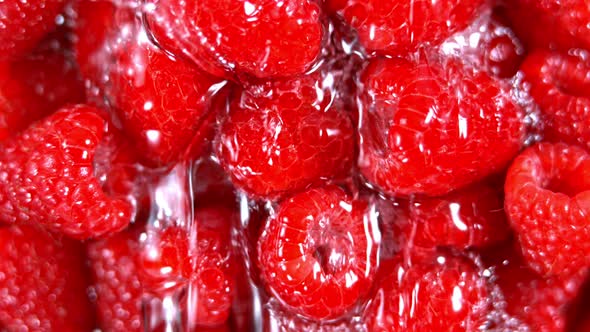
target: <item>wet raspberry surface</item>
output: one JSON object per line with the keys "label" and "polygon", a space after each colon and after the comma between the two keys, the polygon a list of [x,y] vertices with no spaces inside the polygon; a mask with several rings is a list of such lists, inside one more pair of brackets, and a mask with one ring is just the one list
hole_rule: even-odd
{"label": "wet raspberry surface", "polygon": [[510,332],[587,332],[590,296],[590,75],[590,9],[584,0],[199,0],[0,0],[0,331],[323,332],[487,331]]}

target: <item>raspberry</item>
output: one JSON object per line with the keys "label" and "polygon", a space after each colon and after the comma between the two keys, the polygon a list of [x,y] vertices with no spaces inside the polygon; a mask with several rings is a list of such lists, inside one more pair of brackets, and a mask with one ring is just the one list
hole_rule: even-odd
{"label": "raspberry", "polygon": [[520,46],[512,34],[499,32],[495,30],[492,37],[485,42],[485,50],[482,56],[482,61],[489,74],[502,78],[506,78],[513,77],[516,73],[522,60],[523,51],[518,47]]}
{"label": "raspberry", "polygon": [[544,127],[544,140],[556,142],[560,141],[585,147],[590,149],[590,62],[578,56],[540,50],[532,53],[527,57],[521,68],[524,86],[539,108]]}
{"label": "raspberry", "polygon": [[564,326],[566,322],[566,307],[571,303],[577,292],[582,280],[579,275],[572,279],[565,281],[553,278],[543,278],[527,266],[520,253],[520,248],[510,240],[497,246],[490,248],[484,252],[483,259],[491,266],[488,270],[493,271],[493,278],[503,298],[496,300],[495,305],[507,314],[500,326],[502,331],[536,331],[543,332],[564,331]]}
{"label": "raspberry", "polygon": [[580,148],[563,144],[540,143],[524,151],[514,160],[507,173],[505,187],[505,207],[512,226],[516,231],[522,247],[524,257],[534,270],[547,276],[554,275],[567,276],[579,270],[590,266],[590,225],[587,218],[590,213],[590,155]]}
{"label": "raspberry", "polygon": [[[181,60],[171,58],[147,40],[139,17],[130,8],[118,7],[109,2],[99,1],[97,2],[81,2],[78,6],[78,20],[76,32],[80,41],[77,46],[77,54],[83,69],[83,73],[87,73],[103,91],[117,115],[121,118],[126,133],[134,142],[147,164],[151,166],[164,166],[179,161],[190,148],[191,144],[196,145],[207,139],[210,125],[214,122],[216,106],[211,97],[220,90],[223,85],[220,80],[209,76]],[[94,45],[84,40],[84,36],[93,35],[103,39]]]}
{"label": "raspberry", "polygon": [[43,37],[47,33],[56,26],[56,17],[62,10],[66,1],[64,0],[41,0],[29,1],[7,0],[0,2],[0,36],[0,58],[5,59],[20,56],[31,50]]}
{"label": "raspberry", "polygon": [[263,78],[301,74],[311,67],[319,55],[325,34],[321,19],[320,8],[315,0],[290,0],[286,2],[275,0],[255,0],[246,2],[241,0],[207,0],[193,1],[171,0],[155,0],[151,9],[147,11],[148,22],[153,33],[159,43],[176,54],[184,54],[208,72],[218,76],[224,76],[226,72],[243,73]]}
{"label": "raspberry", "polygon": [[131,220],[132,208],[127,202],[109,197],[102,190],[98,181],[95,177],[93,161],[95,151],[107,129],[105,121],[90,107],[80,105],[64,108],[43,120],[32,125],[25,131],[3,142],[0,146],[0,180],[3,184],[0,188],[0,219],[4,222],[38,223],[50,229],[81,239],[98,236],[123,229]]}
{"label": "raspberry", "polygon": [[590,49],[590,27],[588,23],[590,19],[590,8],[585,0],[513,0],[506,2],[506,13],[509,18],[514,29],[519,37],[529,49],[539,48],[554,49],[566,51],[572,48],[579,48]]}
{"label": "raspberry", "polygon": [[484,73],[471,71],[455,59],[430,61],[420,60],[415,65],[405,60],[379,58],[370,62],[360,79],[364,89],[361,93],[361,147],[359,166],[361,173],[371,185],[388,194],[397,195],[423,194],[428,195],[441,195],[483,178],[505,167],[518,152],[524,140],[523,112],[497,82]]}
{"label": "raspberry", "polygon": [[337,186],[327,186],[306,191],[287,199],[278,207],[275,215],[269,218],[258,241],[258,262],[262,277],[271,293],[294,313],[316,320],[336,318],[353,308],[368,292],[374,277],[377,261],[377,239],[370,232],[374,228],[368,215],[368,202],[361,200],[353,199]]}
{"label": "raspberry", "polygon": [[133,228],[119,233],[107,239],[89,243],[87,251],[94,282],[94,289],[96,293],[96,304],[100,329],[107,331],[144,331],[143,324],[142,301],[142,287],[138,273],[137,256],[140,249],[138,228]]}
{"label": "raspberry", "polygon": [[470,0],[420,1],[410,0],[392,1],[370,0],[326,0],[329,9],[338,13],[353,27],[358,31],[360,42],[368,51],[383,51],[391,54],[398,55],[413,51],[425,44],[438,45],[453,33],[466,28],[473,20],[477,11],[485,1],[479,0]]}
{"label": "raspberry", "polygon": [[455,34],[445,41],[440,47],[445,54],[452,54],[458,56],[463,60],[472,63],[477,68],[485,69],[488,74],[500,78],[507,78],[512,77],[516,74],[523,59],[525,51],[523,45],[510,28],[507,20],[502,14],[502,12],[498,7],[488,13],[484,13],[478,17],[473,24],[464,30]]}
{"label": "raspberry", "polygon": [[466,258],[443,253],[437,253],[408,264],[399,263],[378,283],[380,286],[371,302],[366,309],[365,316],[369,331],[379,332],[398,331],[474,331],[481,330],[485,326],[488,310],[488,292],[485,279],[479,274],[475,265]]}
{"label": "raspberry", "polygon": [[188,313],[189,325],[211,326],[223,324],[228,318],[233,299],[234,287],[234,265],[231,253],[229,228],[233,217],[231,211],[221,208],[208,207],[195,210],[196,233],[191,234],[180,226],[171,226],[158,233],[151,233],[145,244],[146,250],[141,258],[143,273],[143,282],[146,289],[160,294],[167,288],[184,288],[187,293],[184,304],[188,308],[194,308],[192,313]]}
{"label": "raspberry", "polygon": [[265,198],[275,198],[303,189],[322,180],[347,175],[352,165],[354,149],[354,132],[351,120],[344,111],[344,104],[339,98],[338,92],[333,90],[334,75],[328,71],[320,70],[310,74],[290,79],[270,81],[257,85],[237,96],[230,105],[230,113],[220,129],[217,152],[222,164],[231,177],[233,184],[254,196]]}
{"label": "raspberry", "polygon": [[41,42],[32,53],[11,62],[6,61],[0,64],[0,141],[24,129],[31,123],[40,119],[68,103],[84,102],[84,88],[73,60],[64,47],[68,47],[63,40],[65,32],[53,34]]}
{"label": "raspberry", "polygon": [[82,245],[76,241],[54,235],[30,225],[20,225],[0,228],[0,290],[3,294],[0,303],[0,326],[9,331],[64,331],[68,332],[92,330],[94,321],[92,308],[86,294],[88,283],[85,267]]}
{"label": "raspberry", "polygon": [[482,247],[505,240],[509,235],[510,230],[503,209],[503,199],[499,190],[487,183],[480,183],[441,197],[429,198],[417,197],[401,203],[402,217],[395,220],[394,227],[398,229],[396,235],[402,234],[408,241],[407,245],[425,248],[432,248],[438,246],[451,246],[462,250],[472,247]]}

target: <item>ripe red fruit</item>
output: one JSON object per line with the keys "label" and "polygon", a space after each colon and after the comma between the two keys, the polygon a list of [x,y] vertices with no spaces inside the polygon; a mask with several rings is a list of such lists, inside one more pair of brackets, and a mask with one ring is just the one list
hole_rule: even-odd
{"label": "ripe red fruit", "polygon": [[364,316],[369,331],[379,332],[408,331],[478,331],[486,324],[486,315],[489,309],[488,291],[485,278],[481,276],[476,266],[468,258],[442,253],[434,253],[410,264],[399,263],[378,283],[379,287],[374,298],[366,309]]}
{"label": "ripe red fruit", "polygon": [[490,248],[485,251],[483,256],[484,262],[491,267],[487,269],[493,273],[493,279],[501,297],[496,299],[494,304],[502,314],[503,319],[498,326],[498,330],[505,331],[536,331],[543,332],[566,331],[564,327],[566,323],[566,310],[576,295],[584,277],[584,273],[580,273],[573,278],[566,281],[554,278],[546,278],[541,276],[527,266],[521,255],[517,244],[508,241]]}
{"label": "ripe red fruit", "polygon": [[[215,120],[215,112],[219,105],[215,104],[213,96],[219,92],[224,85],[221,80],[208,75],[179,59],[174,59],[162,51],[148,40],[140,19],[133,10],[126,7],[117,7],[113,3],[105,1],[79,3],[77,8],[78,18],[76,31],[79,41],[77,45],[77,55],[83,71],[102,90],[116,114],[122,121],[126,135],[131,138],[142,155],[145,162],[151,166],[165,166],[178,161],[192,151],[192,145],[199,145],[209,138],[210,127]],[[85,40],[85,36],[95,36],[96,42],[92,44]]]}
{"label": "ripe red fruit", "polygon": [[507,173],[505,187],[505,208],[522,247],[524,257],[534,270],[544,275],[554,275],[567,276],[581,269],[590,267],[590,224],[587,219],[590,214],[590,154],[578,147],[561,144],[540,143],[522,152],[514,161]]}
{"label": "ripe red fruit", "polygon": [[96,307],[98,315],[99,327],[105,331],[144,331],[143,324],[144,319],[142,311],[142,287],[139,277],[139,269],[137,263],[137,257],[140,253],[139,234],[137,227],[119,233],[107,239],[89,243],[87,249],[88,257],[93,276],[94,288],[96,295]]}
{"label": "ripe red fruit", "polygon": [[320,7],[315,0],[291,0],[287,2],[275,0],[255,0],[251,1],[233,0],[208,0],[192,1],[170,0],[155,0],[146,12],[150,28],[160,45],[178,55],[183,54],[196,63],[203,69],[217,76],[225,76],[226,72],[246,74],[262,78],[301,74],[311,67],[320,53],[325,33],[321,21]]}
{"label": "ripe red fruit", "polygon": [[512,27],[528,49],[542,48],[566,51],[572,48],[590,49],[590,27],[588,23],[590,19],[590,9],[586,0],[512,0],[505,3],[506,8],[505,12],[510,19]]}
{"label": "ripe red fruit", "polygon": [[64,0],[42,0],[28,1],[9,0],[0,2],[0,38],[0,59],[15,58],[24,54],[29,51],[49,32],[56,26],[56,17],[62,10],[66,1]]}
{"label": "ripe red fruit", "polygon": [[508,33],[496,28],[488,40],[485,41],[484,47],[485,49],[481,56],[483,65],[489,74],[502,78],[509,78],[514,76],[517,72],[523,57],[524,52],[513,34]]}
{"label": "ripe red fruit", "polygon": [[396,236],[404,236],[407,246],[426,248],[433,248],[439,246],[450,246],[461,250],[473,247],[482,247],[505,240],[510,235],[510,229],[503,208],[503,199],[501,192],[488,183],[480,183],[444,196],[431,198],[415,197],[407,201],[400,201],[401,211],[393,222]]}
{"label": "ripe red fruit", "polygon": [[378,58],[370,62],[361,79],[364,89],[361,96],[361,147],[359,167],[362,174],[370,184],[389,194],[406,195],[416,194],[441,195],[481,179],[503,168],[518,153],[525,136],[522,110],[514,103],[507,92],[485,73],[477,72],[465,67],[455,59],[448,59],[444,62],[420,60],[416,65],[406,60]]}
{"label": "ripe red fruit", "polygon": [[196,325],[201,326],[211,326],[223,324],[228,318],[233,300],[235,271],[230,240],[230,228],[233,216],[230,210],[219,207],[199,208],[195,213],[195,231],[190,232],[183,226],[170,226],[159,232],[155,229],[148,233],[141,258],[142,278],[145,289],[158,294],[164,294],[167,290],[182,288],[186,295],[180,302],[185,310],[184,314],[191,329]]}
{"label": "ripe red fruit", "polygon": [[102,191],[99,181],[95,178],[93,161],[96,150],[107,130],[106,122],[90,107],[79,105],[64,108],[43,120],[32,125],[25,131],[3,142],[0,147],[0,220],[7,223],[38,223],[50,229],[81,239],[99,236],[123,229],[131,220],[132,208],[127,202],[109,197]]}
{"label": "ripe red fruit", "polygon": [[543,126],[544,140],[555,142],[561,141],[566,143],[579,145],[590,149],[590,62],[581,56],[539,50],[529,54],[521,68],[523,75],[523,85],[539,108]]}
{"label": "ripe red fruit", "polygon": [[40,43],[32,53],[12,61],[5,61],[0,63],[0,141],[24,129],[31,123],[41,119],[68,103],[84,102],[84,87],[74,62],[67,50],[61,33],[50,36]]}
{"label": "ripe red fruit", "polygon": [[0,303],[0,326],[9,331],[62,331],[66,332],[89,331],[94,327],[93,310],[87,296],[88,278],[85,267],[85,258],[83,254],[83,247],[79,242],[49,233],[32,225],[21,225],[0,228],[0,289],[2,296]]}
{"label": "ripe red fruit", "polygon": [[367,51],[381,51],[396,55],[401,55],[415,50],[424,44],[438,45],[453,33],[466,28],[473,20],[484,1],[480,0],[468,0],[422,1],[409,0],[393,1],[371,0],[326,0],[329,10],[338,12],[348,23],[358,31],[360,41]]}
{"label": "ripe red fruit", "polygon": [[230,113],[221,127],[217,142],[217,153],[223,166],[230,175],[234,184],[253,196],[265,198],[274,198],[298,191],[323,180],[340,177],[347,174],[352,166],[354,154],[354,131],[351,120],[344,111],[343,101],[335,89],[334,76],[329,72],[320,70],[309,74],[290,79],[268,81],[254,86],[235,97],[230,105]]}
{"label": "ripe red fruit", "polygon": [[261,271],[261,275],[270,293],[294,313],[316,320],[338,318],[358,304],[369,291],[377,268],[377,234],[371,233],[377,228],[376,221],[370,219],[368,203],[362,200],[353,199],[337,186],[327,186],[306,191],[289,198],[279,205],[274,216],[269,218],[258,241],[258,265]]}
{"label": "ripe red fruit", "polygon": [[512,77],[516,74],[523,59],[525,51],[523,45],[511,29],[507,20],[502,14],[501,10],[497,8],[488,12],[484,12],[468,27],[464,30],[455,34],[445,41],[440,47],[443,53],[460,57],[464,61],[472,63],[474,67],[482,69],[492,76],[503,78],[508,78]]}

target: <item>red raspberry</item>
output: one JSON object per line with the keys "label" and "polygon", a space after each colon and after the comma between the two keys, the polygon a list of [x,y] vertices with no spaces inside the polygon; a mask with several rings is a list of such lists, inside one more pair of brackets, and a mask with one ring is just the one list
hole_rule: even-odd
{"label": "red raspberry", "polygon": [[90,107],[80,105],[65,108],[34,124],[20,134],[3,142],[0,148],[0,180],[3,184],[0,188],[0,220],[10,223],[19,222],[38,223],[50,229],[81,239],[98,236],[123,229],[131,220],[132,208],[127,202],[109,197],[102,190],[94,174],[93,157],[98,146],[107,129],[106,122]]}
{"label": "red raspberry", "polygon": [[443,43],[440,47],[443,53],[456,55],[462,59],[471,63],[477,68],[482,68],[491,75],[501,78],[507,78],[512,77],[516,74],[523,59],[525,51],[523,46],[520,41],[509,27],[509,23],[498,8],[492,11],[484,13],[470,26],[466,29],[452,36]]}
{"label": "red raspberry", "polygon": [[587,220],[590,213],[590,154],[580,148],[563,144],[541,143],[525,150],[516,158],[508,171],[505,186],[505,207],[511,223],[517,234],[523,250],[523,255],[533,269],[545,275],[557,275],[566,276],[576,271],[590,266],[590,225]]}
{"label": "red raspberry", "polygon": [[236,97],[230,105],[230,114],[221,127],[218,142],[217,154],[236,186],[257,197],[274,198],[303,189],[312,184],[326,179],[347,175],[352,165],[354,153],[354,132],[351,120],[346,113],[338,92],[334,90],[334,77],[332,73],[321,70],[310,74],[290,79],[270,81],[252,87]]}
{"label": "red raspberry", "polygon": [[94,322],[93,311],[86,293],[88,282],[82,245],[76,241],[54,235],[30,225],[21,225],[0,228],[0,289],[2,296],[0,303],[0,323],[2,330],[13,331],[57,331],[72,332],[92,330]]}
{"label": "red raspberry", "polygon": [[482,258],[491,266],[488,270],[493,272],[493,278],[502,297],[495,301],[495,306],[503,312],[503,322],[500,322],[498,330],[505,331],[535,331],[544,332],[565,331],[564,326],[566,322],[566,309],[576,295],[582,280],[582,274],[566,282],[553,278],[543,278],[528,267],[520,254],[520,249],[510,241],[488,249]]}
{"label": "red raspberry", "polygon": [[107,239],[89,243],[87,250],[91,269],[93,273],[96,304],[100,328],[106,331],[144,331],[143,325],[142,300],[142,286],[138,275],[137,256],[140,252],[139,233],[137,227],[117,234]]}
{"label": "red raspberry", "polygon": [[590,19],[590,9],[586,0],[512,0],[506,2],[506,12],[516,33],[529,49],[540,48],[556,49],[567,51],[572,48],[579,48],[590,49],[590,27],[588,23]]}
{"label": "red raspberry", "polygon": [[190,308],[194,312],[185,312],[188,316],[188,323],[191,329],[196,325],[209,326],[223,324],[228,318],[233,300],[234,286],[234,266],[231,249],[230,236],[230,227],[233,216],[231,211],[221,208],[210,208],[196,209],[195,214],[196,232],[190,233],[182,226],[170,226],[160,232],[150,232],[144,246],[144,254],[141,258],[143,273],[143,283],[146,288],[158,294],[166,293],[166,289],[179,287],[185,289],[186,297],[181,301],[183,307]]}
{"label": "red raspberry", "polygon": [[34,52],[14,61],[0,63],[0,141],[11,135],[24,129],[31,123],[40,119],[68,103],[84,102],[84,87],[74,62],[70,55],[65,49],[66,46],[61,33],[47,38],[36,48]]}
{"label": "red raspberry", "polygon": [[398,55],[413,51],[425,44],[437,45],[452,34],[465,28],[472,22],[478,10],[485,1],[479,0],[446,0],[442,1],[412,0],[386,1],[378,0],[326,0],[328,7],[331,11],[337,11],[353,27],[358,31],[360,42],[368,51],[382,51],[393,54]]}
{"label": "red raspberry", "polygon": [[544,126],[544,140],[556,142],[562,141],[568,143],[590,148],[590,62],[581,56],[556,53],[541,50],[531,53],[526,59],[521,68],[523,75],[523,85],[539,108]]}
{"label": "red raspberry", "polygon": [[410,264],[398,264],[379,282],[380,286],[375,296],[365,311],[365,316],[368,326],[368,331],[377,332],[410,331],[479,331],[485,326],[489,303],[486,281],[479,273],[475,265],[468,258],[441,253],[437,253]]}
{"label": "red raspberry", "polygon": [[370,184],[389,194],[406,195],[417,194],[442,195],[480,179],[503,168],[518,152],[523,143],[525,134],[522,110],[514,103],[507,92],[485,73],[472,71],[455,59],[446,59],[445,62],[420,60],[416,65],[405,60],[379,58],[370,62],[361,79],[364,89],[361,96],[361,151],[359,163],[360,171]]}
{"label": "red raspberry", "polygon": [[[146,162],[152,166],[162,166],[176,162],[182,158],[192,144],[197,145],[206,139],[210,126],[215,119],[214,112],[217,107],[211,97],[223,87],[220,79],[213,78],[181,60],[173,59],[153,45],[147,39],[139,18],[134,11],[124,7],[117,8],[113,3],[104,1],[79,2],[78,9],[77,35],[80,41],[77,45],[77,55],[84,73],[89,75],[102,90],[116,114],[121,118],[126,133],[132,140],[142,154]],[[92,44],[84,36],[94,36],[98,41]]]}
{"label": "red raspberry", "polygon": [[303,73],[312,66],[319,55],[325,34],[321,21],[321,14],[319,6],[315,0],[290,0],[286,2],[277,0],[207,0],[193,1],[171,0],[154,0],[152,6],[148,7],[147,16],[150,27],[159,43],[176,54],[183,53],[205,70],[219,76],[224,76],[226,72],[244,73],[258,77],[287,76]]}
{"label": "red raspberry", "polygon": [[451,246],[462,250],[472,247],[482,247],[505,240],[509,235],[510,230],[503,209],[503,199],[499,190],[487,183],[480,183],[441,197],[431,198],[417,197],[401,203],[402,217],[395,220],[394,227],[398,229],[395,235],[406,237],[407,245],[425,248],[432,248],[438,246]]}
{"label": "red raspberry", "polygon": [[517,73],[519,66],[522,61],[524,52],[513,34],[502,30],[501,28],[494,29],[491,37],[484,42],[484,51],[481,55],[483,65],[487,72],[495,76],[502,78],[508,78],[512,77]]}
{"label": "red raspberry", "polygon": [[372,224],[369,216],[368,203],[362,200],[353,199],[337,186],[328,186],[322,188],[312,189],[296,195],[286,200],[278,207],[275,215],[268,219],[258,243],[258,264],[261,270],[261,275],[271,293],[294,313],[316,320],[337,318],[354,307],[368,292],[374,277],[377,261],[377,241],[372,232],[377,226]]}
{"label": "red raspberry", "polygon": [[64,0],[37,0],[31,1],[7,0],[0,2],[0,37],[0,58],[4,59],[14,57],[20,56],[29,51],[52,29],[56,26],[56,17],[62,10],[66,1]]}

